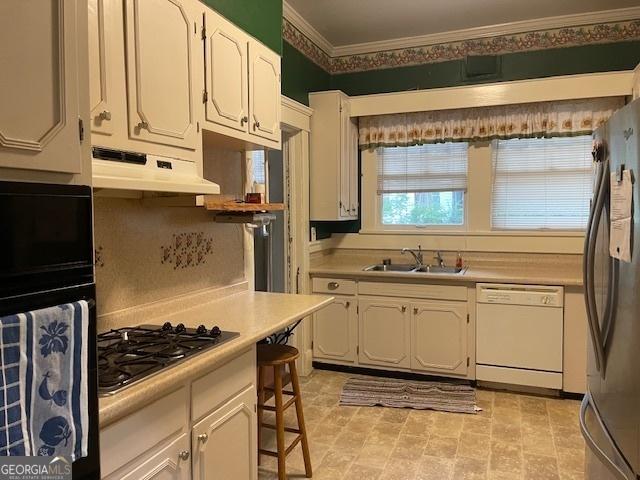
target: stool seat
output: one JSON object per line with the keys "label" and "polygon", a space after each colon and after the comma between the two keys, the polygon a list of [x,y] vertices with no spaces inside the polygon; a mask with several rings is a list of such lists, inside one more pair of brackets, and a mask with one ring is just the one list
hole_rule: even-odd
{"label": "stool seat", "polygon": [[[305,470],[306,478],[312,478],[312,470],[308,442],[304,420],[300,388],[295,361],[299,356],[299,351],[295,348],[287,345],[275,344],[259,344],[257,348],[258,380],[258,403],[257,407],[258,415],[258,462],[260,462],[260,454],[278,457],[278,480],[287,480],[285,459],[297,445],[301,443]],[[276,429],[277,451],[272,451],[261,448],[262,428]],[[291,405],[295,405],[298,428],[285,426],[284,413]],[[276,425],[263,423],[264,411],[274,412],[276,417]],[[285,448],[285,432],[298,434],[289,446]],[[265,374],[269,371],[273,371],[273,387],[265,385]],[[275,406],[266,405],[267,392],[273,392]],[[291,382],[292,390],[284,390],[284,386]],[[282,395],[287,395],[292,397],[285,402]],[[287,366],[289,370],[288,376],[286,372]]]}
{"label": "stool seat", "polygon": [[299,357],[299,351],[295,348],[289,345],[273,344],[261,344],[257,346],[257,360],[258,366],[263,366],[263,367],[287,364],[295,360]]}

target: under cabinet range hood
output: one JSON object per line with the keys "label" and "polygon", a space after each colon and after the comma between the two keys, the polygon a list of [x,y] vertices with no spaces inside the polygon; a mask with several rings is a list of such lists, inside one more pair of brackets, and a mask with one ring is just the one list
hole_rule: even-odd
{"label": "under cabinet range hood", "polygon": [[92,150],[93,188],[101,189],[192,194],[220,194],[220,186],[204,179],[198,174],[197,165],[193,162],[167,157],[95,147]]}

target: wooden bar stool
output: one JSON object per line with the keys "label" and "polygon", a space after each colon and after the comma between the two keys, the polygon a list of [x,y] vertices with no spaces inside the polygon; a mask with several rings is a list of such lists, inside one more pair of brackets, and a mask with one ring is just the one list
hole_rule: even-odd
{"label": "wooden bar stool", "polygon": [[[258,380],[258,459],[261,453],[278,458],[278,480],[286,480],[285,458],[301,441],[305,468],[306,478],[312,478],[312,469],[305,425],[298,377],[295,362],[300,355],[296,348],[287,345],[273,344],[259,344],[257,348]],[[262,449],[260,444],[262,427],[276,429],[277,452]],[[284,411],[295,403],[298,428],[285,427]],[[276,425],[263,423],[263,414],[265,410],[275,412],[276,418]],[[292,391],[282,390],[290,381],[283,381],[283,370],[284,365],[289,365],[290,379]],[[273,368],[273,387],[265,386],[265,375],[267,368]],[[285,432],[296,433],[296,437],[290,445],[285,448]],[[267,398],[267,392],[272,392],[275,398],[275,407],[265,405]],[[291,396],[289,400],[283,403],[283,394]]]}

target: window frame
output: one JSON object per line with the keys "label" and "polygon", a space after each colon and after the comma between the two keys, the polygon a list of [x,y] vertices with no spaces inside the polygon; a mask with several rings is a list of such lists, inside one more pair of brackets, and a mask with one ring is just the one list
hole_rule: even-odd
{"label": "window frame", "polygon": [[[585,228],[572,228],[568,227],[556,228],[547,228],[543,227],[533,228],[516,228],[500,227],[494,226],[494,217],[493,213],[494,199],[493,193],[494,189],[496,171],[494,163],[494,147],[498,145],[499,140],[495,140],[488,143],[491,156],[491,195],[489,209],[489,219],[490,230],[495,233],[499,233],[508,234],[514,232],[524,232],[530,234],[540,233],[542,235],[547,235],[557,233],[565,236],[574,233],[581,235],[585,234],[587,225],[585,220]],[[546,138],[540,138],[536,140],[546,140]],[[582,135],[578,137],[587,137],[587,135]],[[505,141],[513,140],[511,138]]]}
{"label": "window frame", "polygon": [[493,171],[491,142],[487,141],[468,142],[467,169],[467,189],[464,194],[464,224],[459,226],[430,225],[426,226],[400,225],[385,225],[381,223],[382,199],[377,193],[377,152],[373,149],[361,150],[361,176],[360,180],[361,204],[361,226],[359,234],[366,235],[389,235],[449,237],[466,236],[470,239],[475,238],[482,243],[473,248],[482,250],[488,248],[484,242],[478,239],[485,237],[584,237],[585,230],[494,230],[491,225],[492,217],[491,211],[493,199]]}

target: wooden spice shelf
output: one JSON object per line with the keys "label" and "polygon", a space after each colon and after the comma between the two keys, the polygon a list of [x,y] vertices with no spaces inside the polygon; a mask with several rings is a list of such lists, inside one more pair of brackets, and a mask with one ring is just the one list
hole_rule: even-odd
{"label": "wooden spice shelf", "polygon": [[235,200],[222,199],[216,196],[210,195],[206,195],[204,198],[204,208],[209,211],[232,213],[236,212],[238,213],[261,212],[281,211],[285,210],[285,203],[251,203],[239,202]]}

